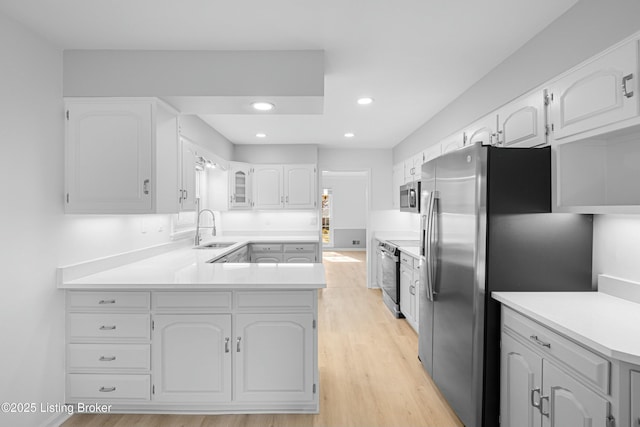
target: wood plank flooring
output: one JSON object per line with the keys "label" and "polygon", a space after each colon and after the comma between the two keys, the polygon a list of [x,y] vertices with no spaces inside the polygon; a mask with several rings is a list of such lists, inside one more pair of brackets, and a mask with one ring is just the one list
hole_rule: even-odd
{"label": "wood plank flooring", "polygon": [[319,291],[319,333],[320,413],[313,415],[285,414],[253,415],[124,415],[116,414],[102,415],[82,414],[74,415],[64,423],[64,427],[298,427],[358,427],[381,426],[461,427],[461,423],[441,396],[417,358],[417,335],[404,320],[395,319],[382,302],[380,290],[366,289],[366,252],[324,252],[324,258],[328,287]]}

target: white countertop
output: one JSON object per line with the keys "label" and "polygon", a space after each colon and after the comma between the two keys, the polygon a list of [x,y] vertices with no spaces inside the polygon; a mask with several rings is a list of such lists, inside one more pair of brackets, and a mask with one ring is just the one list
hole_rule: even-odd
{"label": "white countertop", "polygon": [[[396,233],[390,232],[375,233],[375,239],[381,242],[393,241],[402,240],[414,240],[418,241],[419,239],[418,235],[414,233],[406,232],[400,232]],[[415,258],[420,258],[420,251],[419,244],[408,246],[397,246],[401,251],[411,255]]]}
{"label": "white countertop", "polygon": [[327,287],[322,263],[206,263],[211,260],[250,243],[268,242],[297,243],[308,242],[319,243],[319,237],[315,236],[219,236],[206,242],[237,242],[228,248],[205,249],[195,249],[191,247],[180,248],[164,253],[71,280],[62,281],[58,287],[62,289],[221,289],[315,289]]}
{"label": "white countertop", "polygon": [[640,304],[600,292],[493,292],[492,297],[507,306],[610,358],[634,364],[640,365],[640,308]]}

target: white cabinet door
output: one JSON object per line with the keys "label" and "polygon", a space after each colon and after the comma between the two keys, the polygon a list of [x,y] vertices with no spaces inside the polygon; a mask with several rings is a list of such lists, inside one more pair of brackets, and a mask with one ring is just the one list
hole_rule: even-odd
{"label": "white cabinet door", "polygon": [[497,119],[495,114],[490,114],[470,125],[465,131],[464,145],[472,145],[480,142],[483,145],[494,145],[495,141],[496,128],[497,124]]}
{"label": "white cabinet door", "polygon": [[543,396],[541,400],[541,411],[543,415],[543,427],[560,426],[580,426],[607,427],[608,402],[575,380],[566,373],[547,360],[543,360]]}
{"label": "white cabinet door", "polygon": [[279,253],[275,254],[255,254],[255,253],[251,255],[251,263],[281,263],[284,259],[283,254]]}
{"label": "white cabinet door", "polygon": [[538,403],[541,396],[542,378],[542,358],[527,347],[521,344],[509,336],[503,333],[501,347],[501,365],[500,419],[502,427],[541,427],[541,412],[530,403],[533,402]]}
{"label": "white cabinet door", "polygon": [[401,264],[400,267],[400,308],[402,313],[405,317],[409,323],[412,314],[410,297],[410,288],[413,284],[413,273],[411,268],[405,265]]}
{"label": "white cabinet door", "polygon": [[196,161],[197,151],[196,146],[187,140],[182,139],[180,143],[181,147],[181,160],[180,162],[181,166],[180,177],[181,187],[179,190],[180,211],[194,211],[196,208]]}
{"label": "white cabinet door", "polygon": [[231,400],[231,314],[188,315],[182,314],[162,314],[154,316],[153,347],[153,375],[155,388],[154,401],[186,402],[227,402]]}
{"label": "white cabinet door", "polygon": [[316,262],[316,259],[315,254],[285,254],[284,257],[284,262],[289,263],[312,263]]}
{"label": "white cabinet door", "polygon": [[631,377],[631,393],[630,397],[631,415],[631,427],[640,427],[640,372],[633,371],[630,373]]}
{"label": "white cabinet door", "polygon": [[556,140],[637,116],[638,112],[638,41],[632,41],[589,63],[551,84],[548,89],[550,100],[550,122],[552,126],[551,136]]}
{"label": "white cabinet door", "polygon": [[291,209],[311,209],[317,207],[316,192],[316,166],[312,165],[284,165],[284,183],[285,207]]}
{"label": "white cabinet door", "polygon": [[545,114],[544,93],[540,90],[515,100],[504,106],[498,112],[498,120],[497,145],[505,147],[532,147],[546,144],[545,123]]}
{"label": "white cabinet door", "polygon": [[418,322],[419,314],[419,301],[420,277],[419,270],[413,269],[413,285],[409,288],[410,296],[410,310],[412,322],[411,325],[418,334],[419,332],[419,320]]}
{"label": "white cabinet door", "polygon": [[281,209],[284,205],[283,170],[282,165],[254,165],[253,170],[253,207],[257,209]]}
{"label": "white cabinet door", "polygon": [[433,145],[423,151],[423,162],[425,163],[440,156],[442,153],[442,147],[440,143]]}
{"label": "white cabinet door", "polygon": [[65,208],[67,213],[147,213],[152,211],[153,205],[151,187],[154,183],[152,175],[152,105],[150,101],[110,102],[81,102],[75,101],[67,103],[66,140],[66,201]]}
{"label": "white cabinet door", "polygon": [[442,150],[442,154],[458,149],[465,146],[465,135],[462,131],[446,138],[441,142]]}
{"label": "white cabinet door", "polygon": [[540,402],[543,415],[542,420],[543,427],[560,426],[579,426],[606,427],[609,403],[604,399],[575,380],[566,373],[547,360],[542,361],[542,370],[543,396]]}
{"label": "white cabinet door", "polygon": [[229,209],[246,208],[251,208],[251,183],[250,170],[251,168],[249,164],[238,162],[229,162],[229,172],[228,176],[229,180]]}
{"label": "white cabinet door", "polygon": [[234,347],[235,355],[235,397],[238,402],[293,402],[312,401],[314,390],[314,342],[313,315],[309,313],[297,314],[236,314]]}

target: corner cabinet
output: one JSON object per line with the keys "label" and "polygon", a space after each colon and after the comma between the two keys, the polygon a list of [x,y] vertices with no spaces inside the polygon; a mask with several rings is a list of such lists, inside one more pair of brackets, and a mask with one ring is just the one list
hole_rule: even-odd
{"label": "corner cabinet", "polygon": [[101,403],[113,405],[113,412],[178,413],[317,413],[319,409],[318,373],[317,290],[229,290],[212,290],[90,291],[67,291],[67,336],[66,403]]}
{"label": "corner cabinet", "polygon": [[180,199],[178,113],[162,101],[152,98],[66,98],[65,103],[66,134],[65,145],[65,213],[113,214],[160,213],[177,213],[180,209]]}
{"label": "corner cabinet", "polygon": [[618,390],[610,385],[618,382],[612,376],[611,361],[512,310],[503,306],[502,312],[501,365],[501,404],[500,417],[502,426],[519,427],[581,426],[608,427],[615,425],[613,408],[618,406]]}

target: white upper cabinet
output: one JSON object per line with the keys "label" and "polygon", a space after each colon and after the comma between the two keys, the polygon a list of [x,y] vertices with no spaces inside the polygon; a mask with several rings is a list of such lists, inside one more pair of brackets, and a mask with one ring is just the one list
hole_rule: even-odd
{"label": "white upper cabinet", "polygon": [[465,146],[465,136],[464,132],[459,132],[446,138],[440,143],[442,148],[442,154],[452,151],[456,150]]}
{"label": "white upper cabinet", "polygon": [[436,144],[429,147],[423,151],[423,163],[425,163],[440,156],[442,153],[442,148],[441,144]]}
{"label": "white upper cabinet", "polygon": [[497,113],[498,125],[495,143],[499,146],[506,147],[534,147],[546,144],[545,99],[545,95],[543,91],[535,91],[511,102],[499,109]]}
{"label": "white upper cabinet", "polygon": [[480,142],[483,145],[494,145],[495,141],[497,121],[495,114],[490,114],[475,122],[464,130],[463,145],[472,145]]}
{"label": "white upper cabinet", "polygon": [[153,103],[146,101],[124,101],[112,102],[89,100],[85,101],[66,101],[66,200],[65,208],[67,213],[147,213],[153,210],[152,183],[153,166],[152,162],[155,131],[153,128],[155,116]]}
{"label": "white upper cabinet", "polygon": [[584,65],[549,85],[548,89],[551,136],[554,140],[559,140],[570,136],[604,127],[637,116],[638,112],[638,40],[633,40]]}
{"label": "white upper cabinet", "polygon": [[291,209],[311,209],[317,207],[316,192],[316,169],[315,165],[310,164],[302,165],[284,165],[284,183],[285,207]]}
{"label": "white upper cabinet", "polygon": [[284,206],[283,170],[281,165],[253,165],[253,179],[254,183],[253,188],[253,207],[259,209],[278,209]]}
{"label": "white upper cabinet", "polygon": [[293,165],[254,165],[252,169],[253,173],[253,200],[252,207],[256,209],[312,209],[317,206],[316,195],[316,167],[312,164],[303,164]]}
{"label": "white upper cabinet", "polygon": [[196,201],[197,196],[196,185],[196,160],[198,155],[196,146],[192,143],[185,139],[181,139],[180,144],[180,163],[181,167],[180,174],[179,202],[181,211],[193,211],[197,208]]}
{"label": "white upper cabinet", "polygon": [[229,171],[228,175],[229,189],[229,209],[244,209],[251,208],[251,204],[252,190],[251,186],[252,182],[250,174],[251,170],[251,165],[239,162],[229,162]]}

